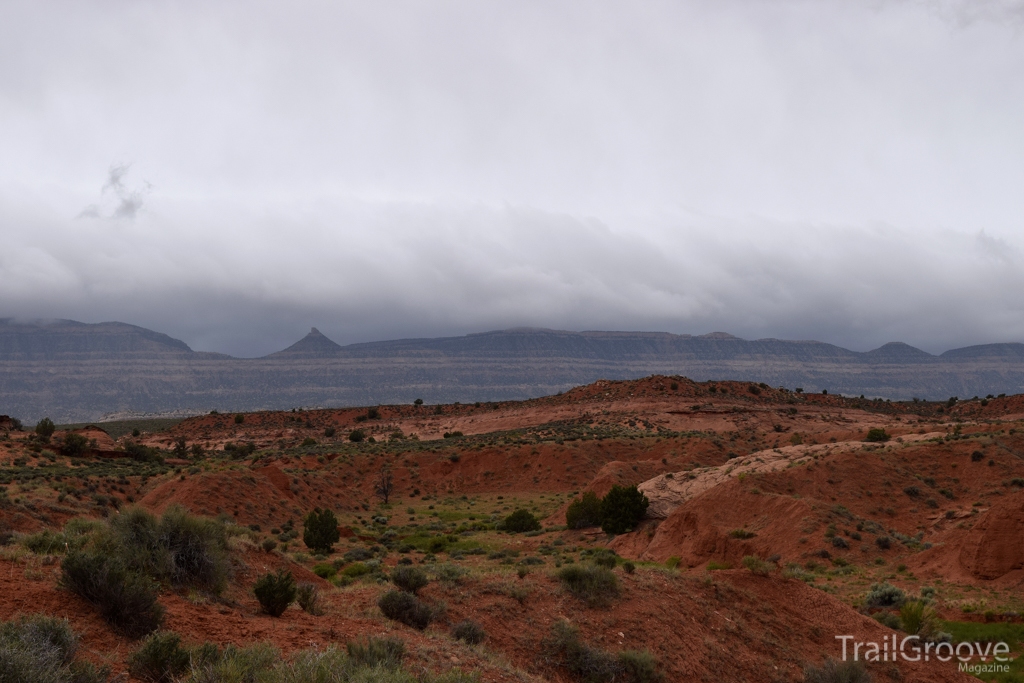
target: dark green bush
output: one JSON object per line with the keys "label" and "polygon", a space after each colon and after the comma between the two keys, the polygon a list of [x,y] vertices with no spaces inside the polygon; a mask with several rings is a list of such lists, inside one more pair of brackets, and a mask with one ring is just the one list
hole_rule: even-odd
{"label": "dark green bush", "polygon": [[654,683],[664,679],[659,669],[657,660],[652,653],[646,650],[639,651],[633,650],[623,650],[618,655],[618,660],[623,669],[623,680],[629,683]]}
{"label": "dark green bush", "polygon": [[583,600],[590,606],[604,606],[610,603],[611,599],[617,596],[619,592],[617,577],[610,569],[600,566],[574,564],[563,568],[556,574],[567,590],[576,597]]}
{"label": "dark green bush", "polygon": [[155,683],[169,683],[188,671],[191,659],[189,650],[181,646],[181,639],[178,634],[168,631],[158,631],[147,637],[142,644],[128,659],[128,669],[133,676]]}
{"label": "dark green bush", "polygon": [[873,679],[867,671],[863,662],[850,659],[846,661],[842,661],[829,658],[819,667],[807,665],[804,671],[804,683],[870,683]]}
{"label": "dark green bush", "polygon": [[397,566],[392,571],[390,577],[393,584],[404,591],[415,594],[429,582],[427,575],[422,569],[410,566]]}
{"label": "dark green bush", "polygon": [[479,644],[485,639],[486,634],[482,626],[471,620],[464,620],[452,626],[452,634],[454,638],[461,640],[469,644]]}
{"label": "dark green bush", "polygon": [[156,630],[162,622],[164,611],[157,601],[157,585],[150,578],[130,569],[120,559],[92,549],[69,552],[62,562],[61,585],[96,606],[105,620],[114,628],[128,637],[137,638]]}
{"label": "dark green bush", "polygon": [[317,507],[306,515],[304,520],[303,541],[306,546],[316,552],[327,554],[332,551],[334,545],[340,538],[337,519],[331,510]]}
{"label": "dark green bush", "polygon": [[602,530],[609,534],[621,534],[634,529],[646,513],[649,503],[645,495],[638,490],[637,486],[626,487],[615,485],[602,500],[601,507]]}
{"label": "dark green bush", "polygon": [[364,441],[366,437],[366,435],[364,431],[360,429],[354,429],[349,433],[348,437],[350,441],[356,443]]}
{"label": "dark green bush", "polygon": [[56,428],[52,420],[48,417],[44,417],[35,426],[35,432],[44,442],[48,442]]}
{"label": "dark green bush", "polygon": [[979,462],[984,459],[984,455],[982,451],[976,450],[972,453],[971,458],[972,462]]}
{"label": "dark green bush", "polygon": [[579,529],[601,525],[601,501],[593,491],[586,491],[581,498],[574,501],[567,507],[566,518],[567,527],[571,529]]}
{"label": "dark green bush", "polygon": [[515,533],[526,532],[540,530],[541,526],[539,520],[531,513],[527,510],[523,509],[518,509],[505,518],[501,525],[503,530]]}
{"label": "dark green bush", "polygon": [[891,547],[891,540],[889,536],[885,535],[879,535],[875,540],[875,544],[881,549],[886,550]]}
{"label": "dark green bush", "polygon": [[400,666],[405,653],[404,641],[398,638],[390,638],[370,637],[362,640],[348,642],[346,646],[349,658],[358,666],[371,668],[380,667],[395,669]]}
{"label": "dark green bush", "polygon": [[887,442],[890,438],[884,428],[870,428],[865,438],[865,441],[872,442]]}
{"label": "dark green bush", "polygon": [[63,455],[70,457],[81,457],[86,454],[89,448],[89,442],[86,437],[78,434],[70,433],[65,433],[59,449]]}
{"label": "dark green bush", "polygon": [[297,590],[295,581],[291,572],[280,568],[276,573],[268,573],[259,578],[254,586],[254,592],[263,612],[273,617],[279,617],[297,597]]}
{"label": "dark green bush", "polygon": [[434,610],[411,593],[398,590],[392,590],[387,592],[379,598],[378,605],[384,615],[388,618],[405,624],[420,630],[425,629],[435,617]]}

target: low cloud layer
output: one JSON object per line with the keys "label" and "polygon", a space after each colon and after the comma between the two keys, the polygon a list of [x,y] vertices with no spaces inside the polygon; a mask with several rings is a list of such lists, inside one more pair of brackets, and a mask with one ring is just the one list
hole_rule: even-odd
{"label": "low cloud layer", "polygon": [[339,342],[455,334],[524,325],[571,329],[646,329],[698,334],[720,329],[745,337],[816,338],[863,351],[897,338],[933,352],[975,343],[1024,340],[1021,263],[1024,172],[1023,4],[1012,2],[790,2],[655,3],[644,5],[553,3],[350,4],[142,6],[112,2],[88,8],[64,6],[59,19],[32,2],[0,8],[0,209],[0,315],[120,320],[167,332],[198,349],[257,356],[287,346],[314,325]]}

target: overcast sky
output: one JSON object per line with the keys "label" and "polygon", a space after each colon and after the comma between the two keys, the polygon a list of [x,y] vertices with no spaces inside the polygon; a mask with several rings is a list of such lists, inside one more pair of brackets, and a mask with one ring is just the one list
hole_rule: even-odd
{"label": "overcast sky", "polygon": [[179,337],[196,349],[254,356],[284,348],[315,326],[340,343],[413,336],[451,335],[524,325],[565,329],[657,330],[696,334],[719,330],[750,338],[818,339],[862,351],[899,339],[933,352],[976,343],[1024,340],[1024,2],[1005,0],[936,1],[820,0],[405,2],[59,2],[4,0],[0,13],[0,316],[129,321]]}

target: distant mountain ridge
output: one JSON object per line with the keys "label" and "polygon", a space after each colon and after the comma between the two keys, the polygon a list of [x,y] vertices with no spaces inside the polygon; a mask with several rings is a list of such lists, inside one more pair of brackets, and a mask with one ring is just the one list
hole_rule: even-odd
{"label": "distant mountain ridge", "polygon": [[683,375],[697,380],[726,379],[757,381],[814,391],[908,399],[1024,392],[1024,343],[990,344],[954,349],[937,356],[897,341],[864,353],[817,341],[746,340],[719,332],[699,336],[652,332],[576,332],[531,328],[519,328],[443,338],[407,339],[339,345],[315,329],[290,347],[260,358],[243,359],[215,353],[196,352],[183,342],[153,330],[118,322],[88,324],[68,320],[36,321],[0,319],[0,411],[31,422],[45,415],[60,421],[90,421],[109,413],[275,409],[303,406],[365,405],[406,402],[420,397],[429,402],[521,399],[549,394],[598,379],[628,379],[657,373]]}

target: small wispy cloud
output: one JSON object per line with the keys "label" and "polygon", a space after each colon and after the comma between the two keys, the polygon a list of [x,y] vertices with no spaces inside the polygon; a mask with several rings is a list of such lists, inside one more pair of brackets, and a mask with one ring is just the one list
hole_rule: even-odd
{"label": "small wispy cloud", "polygon": [[88,205],[78,214],[78,218],[120,220],[134,220],[144,205],[146,197],[152,190],[152,185],[147,181],[143,181],[140,185],[133,187],[128,186],[125,181],[131,168],[131,164],[114,164],[109,168],[107,179],[100,192],[100,203]]}

